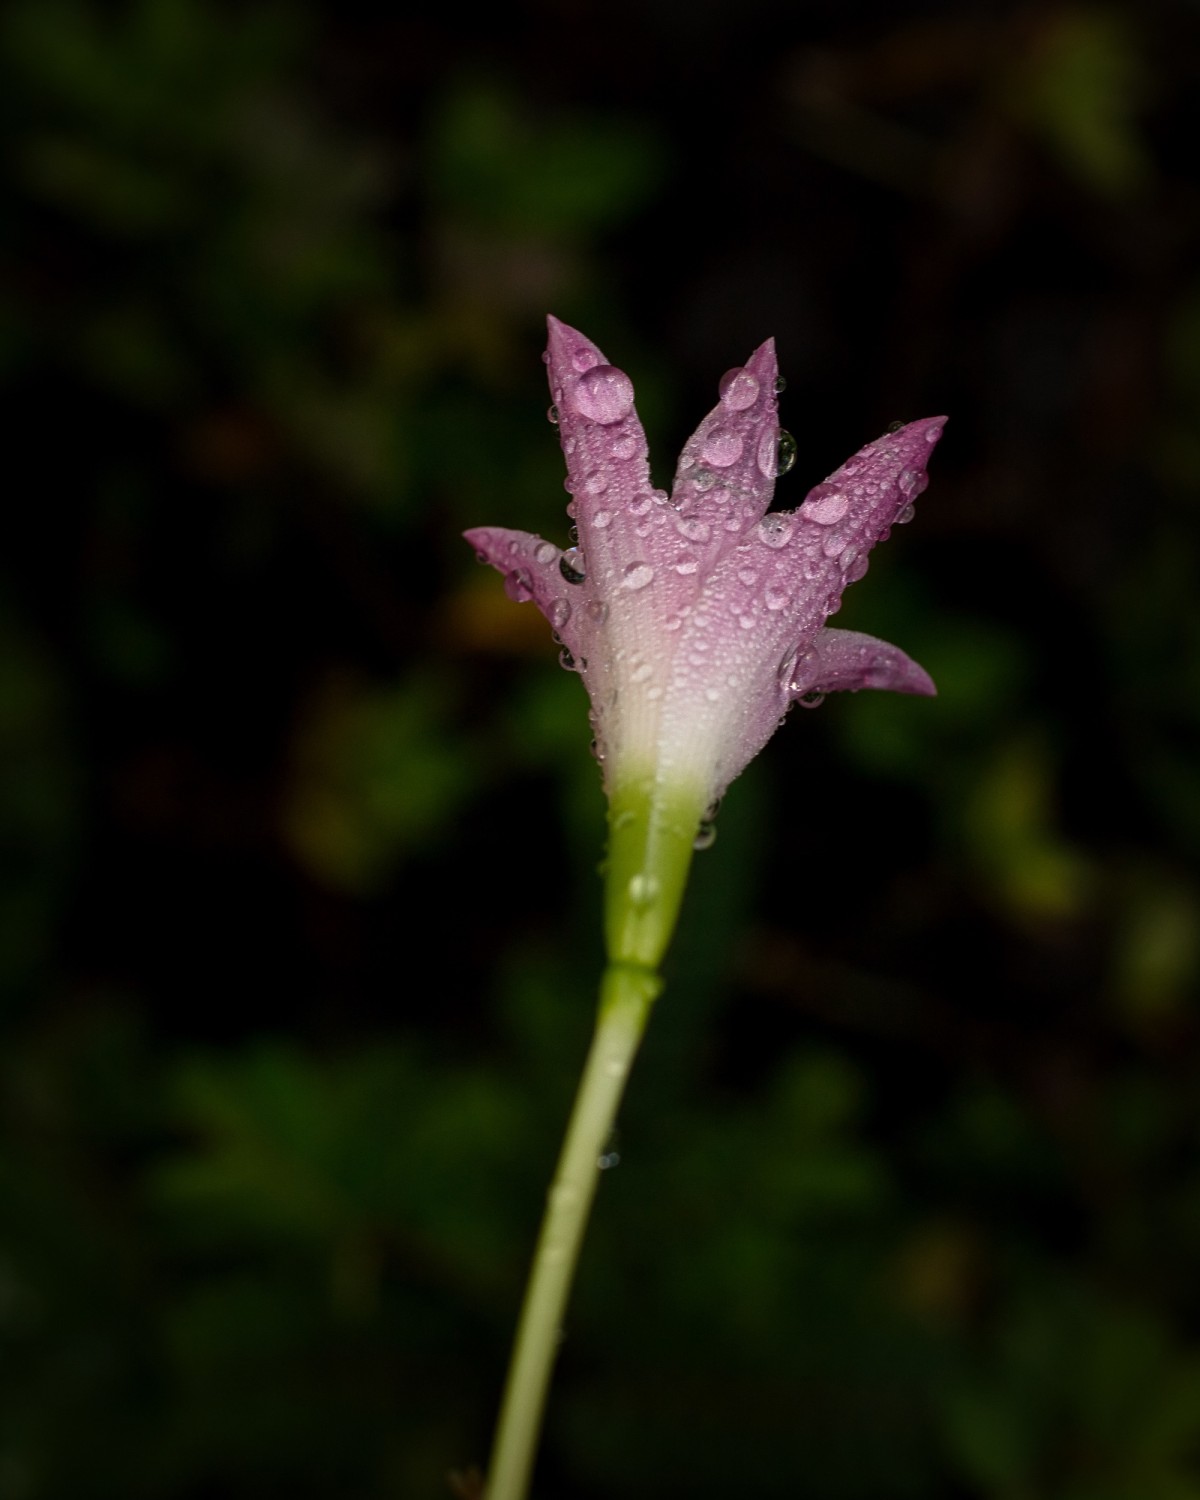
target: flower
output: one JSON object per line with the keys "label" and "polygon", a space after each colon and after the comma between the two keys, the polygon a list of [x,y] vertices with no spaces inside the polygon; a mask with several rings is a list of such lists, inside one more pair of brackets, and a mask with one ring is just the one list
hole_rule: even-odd
{"label": "flower", "polygon": [[794,462],[795,442],[777,423],[779,376],[771,339],[720,380],[718,403],[682,450],[671,495],[653,488],[631,380],[584,336],[550,316],[546,363],[568,478],[577,543],[564,550],[534,534],[487,526],[464,533],[481,559],[502,571],[510,598],[535,601],[563,646],[563,663],[581,672],[586,687],[610,805],[609,885],[624,880],[620,905],[657,913],[641,922],[609,912],[610,947],[620,934],[630,962],[655,963],[669,934],[686,870],[664,891],[663,848],[693,842],[702,817],[772,734],[792,703],[814,704],[827,691],[883,688],[922,695],[936,692],[930,677],[900,649],[867,635],[826,627],[846,586],[865,575],[870,547],[911,516],[913,503],[929,482],[924,468],[945,421],[939,417],[902,426],[861,449],[790,512],[768,512],[776,479]]}

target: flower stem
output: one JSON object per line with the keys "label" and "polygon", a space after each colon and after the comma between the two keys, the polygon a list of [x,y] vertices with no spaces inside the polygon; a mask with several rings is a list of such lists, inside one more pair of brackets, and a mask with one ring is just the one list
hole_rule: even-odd
{"label": "flower stem", "polygon": [[562,1318],[599,1176],[599,1159],[609,1138],[631,1064],[643,1034],[649,1010],[662,985],[656,973],[637,964],[610,963],[602,980],[597,1024],[548,1199],[518,1327],[497,1428],[486,1487],[486,1500],[524,1500],[528,1489],[550,1375],[560,1339]]}

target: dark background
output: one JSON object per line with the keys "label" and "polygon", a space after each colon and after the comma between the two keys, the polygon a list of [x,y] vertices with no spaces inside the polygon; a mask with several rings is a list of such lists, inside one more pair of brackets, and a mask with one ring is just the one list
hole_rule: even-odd
{"label": "dark background", "polygon": [[881,548],[838,621],[902,643],[939,682],[936,701],[845,695],[791,721],[730,793],[694,883],[588,1241],[550,1410],[538,1491],[561,1500],[1196,1500],[1200,1495],[1200,921],[1200,173],[1200,8],[1192,4],[519,3],[469,22],[457,7],[71,0],[13,0],[0,11],[0,359],[5,467],[0,577],[0,1499],[449,1496],[448,1474],[483,1462],[533,1233],[589,1029],[597,974],[603,806],[579,680],[558,670],[546,624],[474,563],[459,531],[490,522],[566,536],[565,497],[540,355],[548,310],[585,329],[635,380],[660,484],[728,368],[775,334],[800,458],[777,492],[785,507],[894,419],[951,414],[916,521]]}

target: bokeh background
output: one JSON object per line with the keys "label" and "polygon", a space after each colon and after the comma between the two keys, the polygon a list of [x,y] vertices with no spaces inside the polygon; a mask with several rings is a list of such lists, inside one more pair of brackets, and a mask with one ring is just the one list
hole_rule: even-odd
{"label": "bokeh background", "polygon": [[1184,3],[899,4],[873,0],[525,0],[468,18],[456,7],[208,0],[9,0],[0,13],[0,370],[5,458],[0,606],[0,1500],[449,1497],[483,1461],[535,1225],[589,1029],[597,971],[603,807],[579,679],[559,670],[544,622],[475,563],[459,531],[486,522],[566,534],[562,471],[540,359],[547,310],[583,327],[635,379],[661,485],[725,370],[774,333],[800,459],[777,493],[786,507],[892,420],[951,414],[916,521],[879,550],[838,621],[901,642],[940,683],[936,702],[863,694],[796,715],[729,794],[694,887],[597,1205],[550,1408],[538,1492],[564,1500],[1196,1500],[1200,1495],[1200,171],[1200,7]]}

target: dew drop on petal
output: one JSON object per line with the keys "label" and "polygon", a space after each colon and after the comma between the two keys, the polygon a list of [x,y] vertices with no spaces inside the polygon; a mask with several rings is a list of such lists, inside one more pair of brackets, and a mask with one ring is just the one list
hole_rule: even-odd
{"label": "dew drop on petal", "polygon": [[646,587],[654,578],[654,568],[641,560],[630,564],[623,571],[623,586],[630,591],[637,591]]}
{"label": "dew drop on petal", "polygon": [[553,561],[559,550],[552,544],[546,541],[541,541],[534,551],[534,558],[537,563],[545,565]]}
{"label": "dew drop on petal", "polygon": [[582,374],[573,391],[573,403],[581,415],[602,425],[611,425],[625,418],[633,410],[634,388],[629,376],[614,366],[605,364],[597,364]]}
{"label": "dew drop on petal", "polygon": [[574,657],[566,647],[563,647],[559,654],[559,661],[561,666],[568,671],[573,671],[577,670],[577,665]]}
{"label": "dew drop on petal", "polygon": [[766,589],[764,595],[764,602],[768,611],[777,612],[787,607],[790,597],[788,589],[773,585]]}
{"label": "dew drop on petal", "polygon": [[803,517],[820,525],[826,526],[835,524],[845,516],[850,507],[850,497],[843,492],[825,485],[818,485],[809,495],[802,506],[800,513]]}
{"label": "dew drop on petal", "polygon": [[786,430],[781,428],[778,433],[777,448],[775,458],[775,477],[781,477],[787,474],[793,467],[796,459],[797,447],[794,437]]}
{"label": "dew drop on petal", "polygon": [[895,520],[895,524],[900,525],[908,524],[915,517],[915,506],[910,502],[903,507],[898,513]]}
{"label": "dew drop on petal", "polygon": [[776,550],[785,546],[792,536],[794,525],[794,517],[787,513],[770,513],[761,520],[758,527],[758,535],[760,540],[769,547]]}
{"label": "dew drop on petal", "polygon": [[609,481],[607,475],[601,470],[595,470],[588,475],[584,484],[584,490],[588,495],[595,496],[603,493],[608,487]]}
{"label": "dew drop on petal", "polygon": [[782,394],[787,389],[787,381],[782,375],[778,375],[774,382],[773,388],[776,395]]}
{"label": "dew drop on petal", "polygon": [[802,708],[811,709],[819,707],[824,702],[826,694],[814,689],[799,696],[796,701]]}
{"label": "dew drop on petal", "polygon": [[743,411],[752,406],[759,394],[759,382],[751,372],[743,367],[736,367],[726,372],[719,382],[719,396],[722,403],[732,411]]}
{"label": "dew drop on petal", "polygon": [[710,526],[705,522],[695,518],[682,517],[677,521],[676,528],[679,533],[688,540],[699,543],[707,541],[710,535]]}
{"label": "dew drop on petal", "polygon": [[630,681],[636,684],[646,681],[653,673],[653,666],[647,661],[643,659],[637,661],[630,674]]}
{"label": "dew drop on petal", "polygon": [[900,432],[906,424],[901,420],[896,420],[888,424],[885,432],[890,435]]}
{"label": "dew drop on petal", "polygon": [[504,582],[505,591],[508,597],[516,602],[526,602],[534,596],[531,581],[526,573],[521,570],[513,570],[506,575]]}
{"label": "dew drop on petal", "polygon": [[910,500],[914,500],[928,487],[928,477],[923,470],[908,468],[902,470],[897,480],[897,485],[901,493]]}
{"label": "dew drop on petal", "polygon": [[629,503],[627,507],[630,515],[637,517],[644,516],[650,509],[653,502],[651,493],[643,491],[636,495]]}
{"label": "dew drop on petal", "polygon": [[591,524],[595,529],[602,530],[606,528],[611,524],[613,517],[612,512],[603,509],[596,512],[591,519]]}
{"label": "dew drop on petal", "polygon": [[757,583],[758,575],[754,569],[748,568],[740,568],[737,575],[739,582],[748,588],[751,588]]}
{"label": "dew drop on petal", "polygon": [[869,557],[864,553],[846,567],[845,578],[847,584],[858,582],[864,577],[869,567]]}
{"label": "dew drop on petal", "polygon": [[587,602],[586,611],[590,619],[597,624],[603,624],[608,618],[608,606],[603,600],[593,599]]}
{"label": "dew drop on petal", "polygon": [[547,613],[547,617],[553,629],[558,632],[566,625],[570,618],[572,612],[570,603],[565,598],[558,598],[550,603]]}
{"label": "dew drop on petal", "polygon": [[740,433],[725,428],[716,428],[706,437],[700,454],[705,462],[717,468],[731,467],[741,456],[744,445],[744,439]]}
{"label": "dew drop on petal", "polygon": [[610,451],[613,458],[622,461],[633,458],[637,451],[637,441],[634,435],[627,433],[614,438]]}
{"label": "dew drop on petal", "polygon": [[679,574],[685,576],[695,575],[699,568],[699,562],[693,557],[686,557],[675,564],[675,571]]}
{"label": "dew drop on petal", "polygon": [[559,422],[559,413],[557,405],[552,404],[547,411],[547,418],[550,423],[557,426]]}
{"label": "dew drop on petal", "polygon": [[602,359],[598,351],[592,347],[580,344],[572,353],[572,364],[575,370],[581,374],[601,363]]}
{"label": "dew drop on petal", "polygon": [[560,573],[566,582],[573,585],[582,584],[586,577],[586,567],[585,560],[581,551],[577,546],[572,546],[562,553],[559,563]]}

